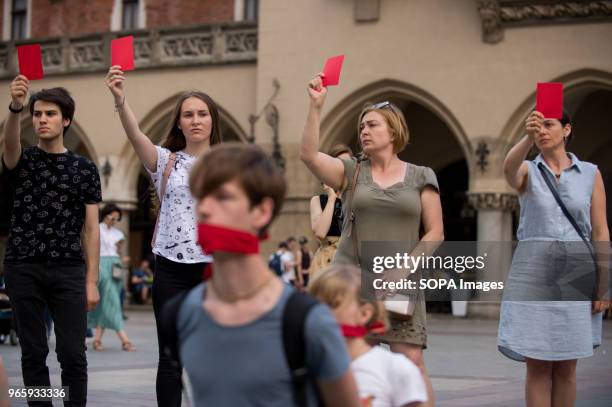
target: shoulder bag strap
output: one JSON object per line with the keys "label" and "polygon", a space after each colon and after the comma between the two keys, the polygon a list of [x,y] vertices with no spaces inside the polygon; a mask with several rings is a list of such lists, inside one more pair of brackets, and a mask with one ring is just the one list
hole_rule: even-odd
{"label": "shoulder bag strap", "polygon": [[295,405],[299,407],[307,407],[307,386],[309,382],[313,380],[306,366],[306,358],[305,323],[306,318],[311,310],[318,302],[314,298],[307,294],[294,291],[290,296],[286,303],[283,311],[282,324],[282,337],[285,356],[290,370],[291,376],[292,388]]}
{"label": "shoulder bag strap", "polygon": [[552,183],[544,168],[544,165],[540,162],[537,166],[553,196],[564,214],[584,242],[587,246],[589,250],[591,256],[596,264],[596,259],[591,246],[590,242],[588,241],[572,215],[570,213],[560,197],[556,187]]}
{"label": "shoulder bag strap", "polygon": [[352,187],[349,193],[348,209],[349,223],[348,236],[351,237],[353,248],[354,255],[358,266],[360,266],[360,260],[358,242],[357,230],[355,226],[356,219],[354,211],[354,207],[353,202],[355,192],[357,188],[357,182],[361,167],[361,161],[358,161],[356,167],[353,177],[352,182]]}
{"label": "shoulder bag strap", "polygon": [[[163,171],[159,200],[160,213],[165,193],[168,180],[173,167],[176,160],[176,153],[172,152],[169,157],[169,159]],[[160,216],[158,212],[158,214],[155,225],[154,231],[151,242],[152,248],[155,242],[158,231],[159,221]]]}

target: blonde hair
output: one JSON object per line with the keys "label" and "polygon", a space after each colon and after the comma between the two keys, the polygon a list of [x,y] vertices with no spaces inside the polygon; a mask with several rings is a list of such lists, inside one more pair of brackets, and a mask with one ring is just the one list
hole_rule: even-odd
{"label": "blonde hair", "polygon": [[376,104],[368,103],[363,107],[358,120],[357,126],[358,136],[361,132],[361,122],[366,114],[373,111],[382,115],[386,123],[393,138],[393,152],[396,154],[402,151],[409,142],[410,137],[409,132],[405,118],[401,110],[393,104],[389,102],[382,102]]}
{"label": "blonde hair", "polygon": [[309,287],[309,293],[316,298],[328,305],[331,309],[335,309],[343,305],[353,295],[358,302],[362,305],[367,304],[371,304],[374,312],[371,318],[365,325],[366,329],[376,322],[382,323],[385,329],[389,328],[386,311],[383,302],[373,299],[360,298],[361,282],[361,272],[357,267],[349,265],[335,265],[326,268],[312,281]]}

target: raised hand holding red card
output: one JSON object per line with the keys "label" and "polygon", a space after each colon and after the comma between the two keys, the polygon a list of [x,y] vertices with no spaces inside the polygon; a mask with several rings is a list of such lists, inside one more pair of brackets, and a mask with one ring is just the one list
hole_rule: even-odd
{"label": "raised hand holding red card", "polygon": [[42,63],[42,56],[40,44],[33,44],[29,45],[17,46],[19,68],[19,72],[30,80],[36,80],[43,79],[44,75]]}
{"label": "raised hand holding red card", "polygon": [[111,67],[116,65],[120,66],[122,71],[134,70],[134,68],[133,36],[127,36],[125,37],[119,38],[112,40],[111,45]]}
{"label": "raised hand holding red card", "polygon": [[339,55],[330,58],[327,60],[323,69],[324,76],[322,78],[322,83],[324,87],[338,85],[341,71],[344,59],[344,55]]}
{"label": "raised hand holding red card", "polygon": [[536,110],[543,114],[544,118],[550,118],[561,119],[563,114],[563,83],[537,83],[536,106]]}

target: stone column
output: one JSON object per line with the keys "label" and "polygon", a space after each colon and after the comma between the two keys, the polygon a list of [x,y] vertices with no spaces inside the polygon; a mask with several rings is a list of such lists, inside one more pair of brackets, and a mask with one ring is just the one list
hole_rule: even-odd
{"label": "stone column", "polygon": [[[469,203],[478,210],[477,221],[477,237],[479,244],[479,253],[487,251],[489,255],[486,263],[487,267],[480,276],[486,276],[486,281],[505,281],[511,264],[511,245],[513,233],[512,212],[518,209],[518,200],[516,195],[509,193],[489,192],[468,193]],[[475,300],[469,303],[469,316],[484,318],[498,318],[500,305],[499,300],[499,292],[492,292],[486,293],[478,290]],[[502,244],[498,242],[508,242],[508,244]]]}

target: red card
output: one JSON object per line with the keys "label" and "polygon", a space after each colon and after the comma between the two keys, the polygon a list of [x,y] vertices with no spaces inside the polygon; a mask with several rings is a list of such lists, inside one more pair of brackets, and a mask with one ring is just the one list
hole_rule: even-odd
{"label": "red card", "polygon": [[563,114],[563,83],[537,83],[536,110],[542,113],[545,118],[550,118],[561,119]]}
{"label": "red card", "polygon": [[35,80],[42,79],[44,76],[42,62],[41,44],[33,44],[29,45],[17,46],[19,68],[19,72],[30,80]]}
{"label": "red card", "polygon": [[134,68],[133,36],[123,37],[112,40],[111,45],[111,65],[117,65],[121,66],[122,71],[134,70]]}
{"label": "red card", "polygon": [[329,58],[326,62],[322,72],[326,75],[322,79],[322,83],[324,87],[338,85],[342,66],[344,59],[344,55],[339,55]]}

